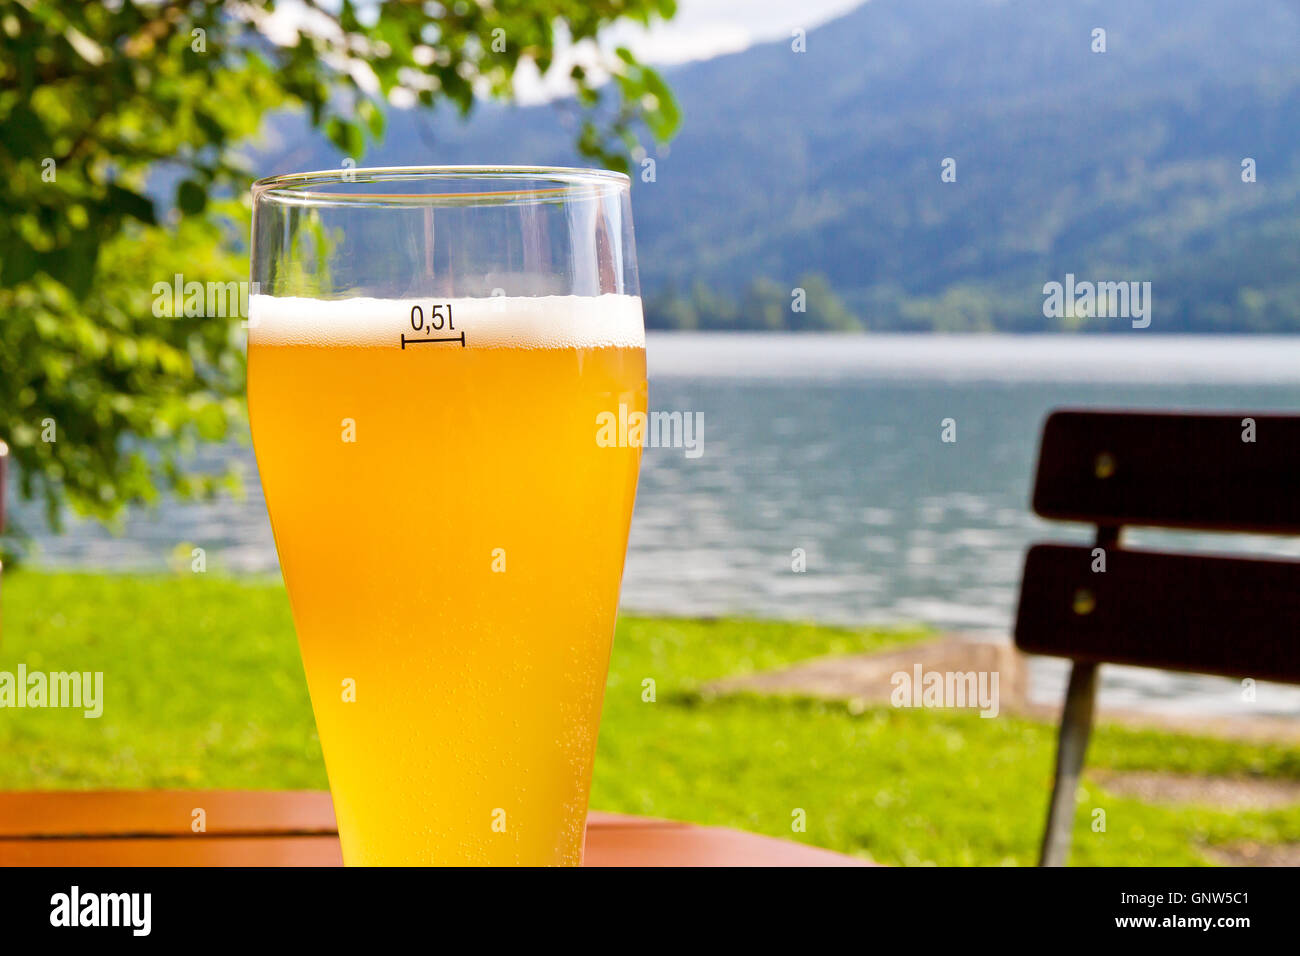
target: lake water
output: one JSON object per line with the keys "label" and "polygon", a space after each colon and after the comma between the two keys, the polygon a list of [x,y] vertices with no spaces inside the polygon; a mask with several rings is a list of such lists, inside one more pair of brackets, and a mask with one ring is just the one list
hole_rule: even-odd
{"label": "lake water", "polygon": [[[1028,503],[1039,432],[1048,410],[1067,405],[1300,412],[1300,338],[1164,337],[1137,332],[1115,336],[837,336],[652,334],[648,343],[652,410],[703,414],[702,454],[694,458],[675,448],[646,449],[623,589],[624,609],[689,615],[738,614],[851,623],[916,623],[1003,639],[1012,622],[1024,550],[1034,540],[1087,541],[1087,528],[1048,525],[1029,514]],[[60,538],[42,537],[35,564],[111,568],[160,568],[180,541],[205,547],[210,568],[271,572],[277,563],[251,452],[246,445],[212,454],[233,455],[247,472],[246,497],[207,505],[165,506],[130,516],[120,537],[82,523]],[[1196,712],[1300,713],[1300,690],[1266,686],[1247,711],[1234,682],[1108,667],[1103,685],[1103,704]],[[1300,557],[1300,539],[1133,532],[1128,543]],[[1051,663],[1034,665],[1035,698],[1059,697],[1063,671]],[[955,420],[957,442],[941,441],[941,421]],[[806,554],[806,572],[791,570],[795,548]],[[34,508],[19,509],[34,527]]]}

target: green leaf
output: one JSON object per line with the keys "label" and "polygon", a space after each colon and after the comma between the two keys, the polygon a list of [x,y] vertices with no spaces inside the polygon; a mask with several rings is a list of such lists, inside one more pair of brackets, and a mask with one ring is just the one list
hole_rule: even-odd
{"label": "green leaf", "polygon": [[156,224],[156,219],[154,205],[152,200],[140,194],[111,182],[107,188],[107,202],[110,208],[118,212],[148,224]]}
{"label": "green leaf", "polygon": [[325,132],[328,137],[346,156],[358,158],[364,153],[365,149],[364,135],[359,125],[335,116],[327,122]]}
{"label": "green leaf", "polygon": [[43,157],[51,153],[51,141],[45,126],[38,115],[25,102],[17,102],[0,124],[0,142],[11,155],[22,157]]}
{"label": "green leaf", "polygon": [[83,298],[92,286],[95,276],[100,244],[98,231],[81,230],[73,233],[71,239],[63,248],[43,253],[39,257],[40,268],[48,275],[62,284],[78,299]]}
{"label": "green leaf", "polygon": [[36,252],[22,239],[13,236],[0,252],[1,263],[0,268],[0,285],[10,287],[29,279],[38,270],[38,260]]}
{"label": "green leaf", "polygon": [[194,215],[202,212],[207,205],[207,191],[196,181],[188,179],[181,182],[177,188],[176,203],[181,212],[187,215]]}
{"label": "green leaf", "polygon": [[382,110],[369,100],[364,100],[360,105],[358,111],[361,118],[365,121],[372,136],[377,140],[382,139],[385,127],[385,116]]}
{"label": "green leaf", "polygon": [[647,113],[646,122],[652,133],[661,142],[670,139],[678,130],[681,120],[681,113],[671,90],[657,71],[647,67],[643,69],[645,90],[655,97],[657,104],[656,109]]}
{"label": "green leaf", "polygon": [[195,123],[207,139],[214,144],[221,144],[225,142],[227,135],[225,128],[207,113],[202,110],[195,110],[194,115]]}

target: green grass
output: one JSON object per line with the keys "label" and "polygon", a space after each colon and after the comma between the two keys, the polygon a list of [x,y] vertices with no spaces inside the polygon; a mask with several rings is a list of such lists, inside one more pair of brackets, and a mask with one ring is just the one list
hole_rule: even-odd
{"label": "green grass", "polygon": [[[731,826],[796,839],[897,864],[1025,864],[1033,861],[1050,781],[1054,727],[1007,717],[987,720],[968,712],[875,708],[856,714],[837,704],[744,695],[710,700],[697,693],[701,681],[764,669],[819,655],[883,648],[924,635],[769,622],[626,618],[619,625],[607,693],[592,800],[593,807]],[[0,789],[75,787],[323,788],[326,783],[286,599],[279,582],[190,575],[149,577],[23,572],[5,578],[0,670],[103,670],[106,707],[98,721],[67,710],[0,710]],[[1265,843],[1300,840],[1300,807],[1262,813],[1159,807],[1112,796],[1090,781],[1080,802],[1074,862],[1103,865],[1204,863],[1203,846],[1244,840]],[[1300,779],[1300,750],[1278,745],[1238,743],[1102,726],[1094,737],[1089,766]],[[1106,832],[1094,834],[1089,825],[1094,807],[1106,810]],[[791,832],[796,810],[806,815],[807,832]],[[654,681],[655,702],[643,701],[647,679]]]}

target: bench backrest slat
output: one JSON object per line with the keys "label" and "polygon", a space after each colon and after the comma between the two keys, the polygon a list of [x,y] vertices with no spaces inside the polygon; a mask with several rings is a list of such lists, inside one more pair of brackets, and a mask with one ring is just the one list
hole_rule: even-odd
{"label": "bench backrest slat", "polygon": [[1044,427],[1033,500],[1034,511],[1045,518],[1088,522],[1106,526],[1132,525],[1300,535],[1300,417],[1284,415],[1071,411],[1053,412]]}
{"label": "bench backrest slat", "polygon": [[1016,629],[1016,644],[1025,652],[1184,671],[1300,683],[1300,562],[1162,553],[1113,549],[1107,551],[1105,572],[1094,571],[1092,548],[1086,546],[1034,545],[1026,557]]}

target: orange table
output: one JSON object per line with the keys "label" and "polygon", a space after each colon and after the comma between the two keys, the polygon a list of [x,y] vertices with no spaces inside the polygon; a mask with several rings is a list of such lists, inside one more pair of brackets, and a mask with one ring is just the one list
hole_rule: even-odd
{"label": "orange table", "polygon": [[[175,791],[60,791],[0,793],[0,866],[340,866],[342,861],[329,793],[313,791]],[[594,812],[589,817],[585,863],[590,866],[864,866],[864,861],[796,843],[727,829]],[[202,810],[203,832],[195,832],[196,810]]]}

